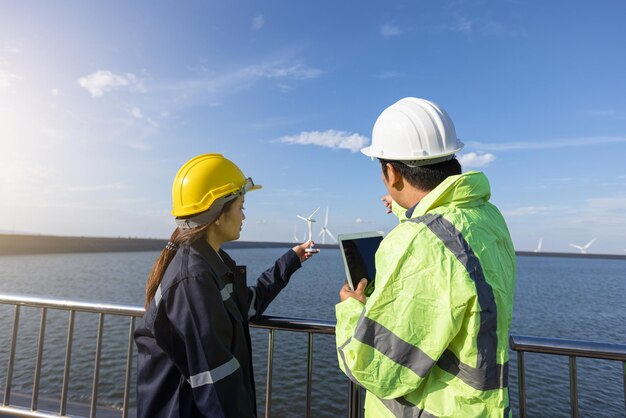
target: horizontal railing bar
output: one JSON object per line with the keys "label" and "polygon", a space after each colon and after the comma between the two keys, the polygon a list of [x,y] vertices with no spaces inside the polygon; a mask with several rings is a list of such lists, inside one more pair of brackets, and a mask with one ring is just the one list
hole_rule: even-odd
{"label": "horizontal railing bar", "polygon": [[145,312],[144,308],[136,306],[111,304],[106,304],[91,302],[85,302],[73,301],[62,299],[44,297],[16,295],[0,293],[0,304],[27,306],[30,307],[45,307],[64,310],[71,310],[84,312],[101,313],[116,315],[132,316],[141,317]]}
{"label": "horizontal railing bar", "polygon": [[612,360],[626,361],[626,345],[622,344],[617,344],[575,340],[526,336],[518,336],[510,335],[510,346],[512,350],[545,354],[561,355]]}
{"label": "horizontal railing bar", "polygon": [[335,335],[335,322],[331,321],[310,319],[295,318],[271,316],[263,316],[258,319],[250,323],[250,326],[256,328],[305,332],[312,332],[322,334],[326,334]]}
{"label": "horizontal railing bar", "polygon": [[11,406],[2,406],[0,409],[1,416],[6,416],[5,413],[12,417],[23,417],[40,418],[44,418],[59,417],[59,415],[50,413],[49,412],[33,411],[29,409]]}

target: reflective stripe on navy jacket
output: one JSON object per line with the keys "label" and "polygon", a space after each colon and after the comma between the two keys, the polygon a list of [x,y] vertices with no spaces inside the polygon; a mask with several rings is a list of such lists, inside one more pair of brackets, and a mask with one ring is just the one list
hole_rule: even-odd
{"label": "reflective stripe on navy jacket", "polygon": [[146,310],[143,320],[135,332],[135,339],[138,349],[137,400],[138,418],[179,417],[256,417],[256,404],[248,320],[261,315],[270,303],[288,282],[290,277],[301,265],[298,256],[290,249],[259,277],[255,285],[246,287],[245,267],[239,266],[221,249],[218,255],[205,241],[201,240],[191,245],[181,246],[166,271],[154,299]]}

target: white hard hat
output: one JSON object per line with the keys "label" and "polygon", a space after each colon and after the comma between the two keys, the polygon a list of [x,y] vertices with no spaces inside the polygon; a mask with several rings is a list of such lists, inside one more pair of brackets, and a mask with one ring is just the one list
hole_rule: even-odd
{"label": "white hard hat", "polygon": [[377,119],[373,129],[371,145],[361,150],[366,156],[388,160],[399,160],[410,166],[420,166],[433,164],[447,160],[452,159],[456,153],[462,149],[464,144],[457,138],[454,125],[448,114],[435,103],[422,99],[411,97],[402,99],[385,109]]}

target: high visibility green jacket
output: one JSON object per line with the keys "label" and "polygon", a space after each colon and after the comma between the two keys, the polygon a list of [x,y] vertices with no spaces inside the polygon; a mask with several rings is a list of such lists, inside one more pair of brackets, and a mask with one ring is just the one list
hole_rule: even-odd
{"label": "high visibility green jacket", "polygon": [[365,405],[365,417],[510,417],[508,389],[508,335],[511,323],[515,274],[515,253],[505,221],[496,207],[489,203],[490,187],[487,178],[480,172],[469,172],[461,175],[449,177],[421,200],[409,218],[393,203],[401,222],[383,240],[376,254],[375,289],[364,305],[352,297],[336,305],[337,326],[336,333],[339,365],[349,378],[367,390]]}

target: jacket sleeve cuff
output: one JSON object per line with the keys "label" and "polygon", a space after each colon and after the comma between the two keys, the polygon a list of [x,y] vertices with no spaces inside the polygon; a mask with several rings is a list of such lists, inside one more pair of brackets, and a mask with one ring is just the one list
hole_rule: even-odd
{"label": "jacket sleeve cuff", "polygon": [[353,336],[358,320],[365,307],[361,302],[349,296],[345,301],[336,304],[335,309],[337,322],[336,325],[336,337],[338,344],[340,344],[346,341]]}
{"label": "jacket sleeve cuff", "polygon": [[302,266],[300,259],[293,249],[289,249],[287,252],[280,257],[280,260],[285,263],[285,272],[289,278],[290,276]]}

